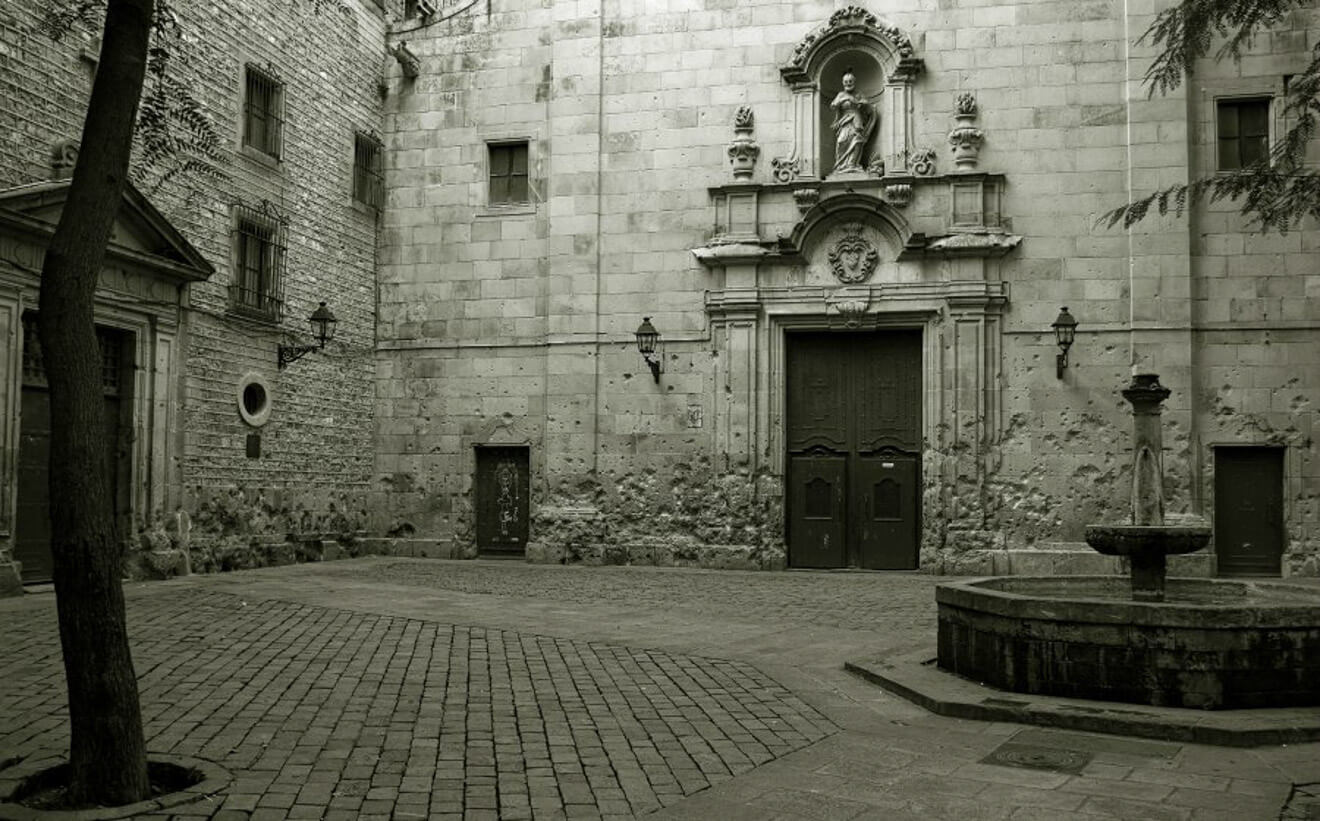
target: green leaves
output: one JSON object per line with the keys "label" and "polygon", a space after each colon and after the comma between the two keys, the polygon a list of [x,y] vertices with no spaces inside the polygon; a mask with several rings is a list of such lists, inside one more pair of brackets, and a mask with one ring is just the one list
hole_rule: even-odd
{"label": "green leaves", "polygon": [[[1283,114],[1285,133],[1271,145],[1268,156],[1241,169],[1170,186],[1108,212],[1098,218],[1105,226],[1130,228],[1153,212],[1181,216],[1192,201],[1237,202],[1256,230],[1287,232],[1307,216],[1320,216],[1320,170],[1306,167],[1306,151],[1316,134],[1320,100],[1320,44],[1315,46],[1305,70],[1289,78]],[[1176,89],[1198,60],[1208,55],[1217,39],[1222,41],[1212,58],[1239,60],[1262,31],[1285,20],[1293,11],[1313,5],[1302,0],[1184,0],[1160,13],[1137,43],[1163,48],[1145,74],[1149,97]]]}

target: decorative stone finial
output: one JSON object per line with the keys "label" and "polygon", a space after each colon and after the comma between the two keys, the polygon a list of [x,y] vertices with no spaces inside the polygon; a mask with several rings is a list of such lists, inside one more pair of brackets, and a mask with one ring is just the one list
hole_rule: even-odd
{"label": "decorative stone finial", "polygon": [[52,179],[58,180],[70,178],[72,176],[79,152],[79,143],[74,140],[62,140],[53,146],[51,157],[51,163]]}
{"label": "decorative stone finial", "polygon": [[955,165],[960,170],[975,170],[978,161],[980,149],[984,139],[984,133],[972,124],[977,117],[977,104],[974,96],[969,92],[964,92],[957,96],[954,115],[955,125],[947,137],[952,148]]}
{"label": "decorative stone finial", "polygon": [[730,158],[735,179],[751,179],[755,165],[761,149],[753,139],[754,121],[753,110],[744,104],[737,109],[734,119],[734,139],[729,145],[727,151]]}

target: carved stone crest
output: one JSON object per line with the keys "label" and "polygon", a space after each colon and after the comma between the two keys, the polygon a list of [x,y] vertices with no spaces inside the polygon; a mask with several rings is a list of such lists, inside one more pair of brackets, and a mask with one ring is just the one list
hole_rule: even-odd
{"label": "carved stone crest", "polygon": [[858,283],[867,280],[873,273],[878,265],[879,253],[873,244],[863,236],[861,226],[857,224],[847,226],[844,235],[829,252],[828,257],[832,271],[838,280],[845,283]]}

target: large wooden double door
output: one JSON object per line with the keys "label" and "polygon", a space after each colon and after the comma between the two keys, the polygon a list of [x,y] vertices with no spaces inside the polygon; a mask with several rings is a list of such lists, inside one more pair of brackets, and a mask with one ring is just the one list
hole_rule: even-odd
{"label": "large wooden double door", "polygon": [[921,333],[918,329],[867,333],[822,333],[790,334],[787,338],[787,535],[789,564],[796,567],[858,567],[874,569],[916,569],[920,524],[921,381]]}

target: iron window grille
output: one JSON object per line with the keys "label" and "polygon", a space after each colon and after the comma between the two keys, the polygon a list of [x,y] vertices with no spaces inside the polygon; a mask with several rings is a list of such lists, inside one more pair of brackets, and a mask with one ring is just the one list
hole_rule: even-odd
{"label": "iron window grille", "polygon": [[378,208],[383,204],[382,145],[375,137],[360,132],[354,135],[353,200],[373,208]]}
{"label": "iron window grille", "polygon": [[513,143],[489,144],[489,205],[503,205],[524,204],[528,202],[528,144],[525,142]]}
{"label": "iron window grille", "polygon": [[[95,330],[99,348],[102,394],[109,396],[119,396],[123,388],[123,355],[125,332],[97,325]],[[48,384],[39,331],[39,316],[33,312],[24,312],[22,319],[23,332],[22,377],[25,386],[46,388]]]}
{"label": "iron window grille", "polygon": [[1218,170],[1241,170],[1269,156],[1270,98],[1219,100],[1217,109]]}
{"label": "iron window grille", "polygon": [[236,205],[233,235],[234,280],[229,289],[230,307],[234,312],[262,320],[277,321],[281,318],[287,246],[287,219],[275,212],[268,202],[263,202],[259,208],[242,204]]}
{"label": "iron window grille", "polygon": [[248,63],[245,69],[244,133],[243,144],[276,159],[281,157],[283,121],[282,114],[284,85],[269,72]]}

